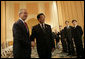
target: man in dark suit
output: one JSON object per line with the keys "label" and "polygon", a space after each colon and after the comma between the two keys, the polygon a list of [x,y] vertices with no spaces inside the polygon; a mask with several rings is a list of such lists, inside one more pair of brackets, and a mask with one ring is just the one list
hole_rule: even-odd
{"label": "man in dark suit", "polygon": [[72,26],[69,26],[69,21],[65,21],[66,27],[64,27],[65,39],[66,37],[68,48],[68,55],[74,56],[73,55],[75,54],[74,49],[74,47],[72,37]]}
{"label": "man in dark suit", "polygon": [[52,32],[53,36],[53,39],[56,40],[56,48],[60,49],[59,48],[59,44],[58,46],[59,40],[59,35],[57,31],[55,29],[55,32]]}
{"label": "man in dark suit", "polygon": [[13,54],[14,58],[28,58],[32,57],[30,56],[31,52],[31,41],[29,39],[29,32],[28,27],[25,21],[27,17],[28,16],[27,11],[26,9],[20,9],[19,13],[19,17],[20,17],[18,21],[14,23],[13,28]]}
{"label": "man in dark suit", "polygon": [[42,13],[41,13],[37,15],[37,18],[39,22],[39,24],[35,25],[32,29],[32,33],[31,37],[30,37],[32,42],[32,46],[34,46],[34,38],[36,38],[37,46],[37,51],[40,59],[41,58],[51,58],[51,51],[53,51],[55,47],[54,42],[54,38],[53,40],[52,35],[51,26],[49,25],[44,23],[45,21],[45,15]]}
{"label": "man in dark suit", "polygon": [[60,32],[58,33],[62,43],[63,51],[61,51],[67,53],[67,42],[65,38],[64,29],[63,30],[61,25],[59,26]]}
{"label": "man in dark suit", "polygon": [[55,31],[55,35],[56,43],[56,48],[60,49],[59,48],[59,45],[58,45],[60,37],[59,36],[59,32]]}
{"label": "man in dark suit", "polygon": [[83,48],[82,39],[83,32],[81,26],[77,25],[77,21],[76,20],[72,20],[73,26],[74,24],[73,31],[73,35],[76,48],[77,56],[79,58],[84,57],[84,52]]}

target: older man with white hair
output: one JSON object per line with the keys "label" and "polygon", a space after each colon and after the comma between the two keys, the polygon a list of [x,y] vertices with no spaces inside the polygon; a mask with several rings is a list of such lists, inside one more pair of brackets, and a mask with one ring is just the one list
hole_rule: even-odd
{"label": "older man with white hair", "polygon": [[26,9],[20,9],[19,13],[19,17],[20,17],[18,21],[14,23],[13,28],[13,54],[14,58],[30,58],[31,56],[30,57],[31,53],[31,43],[29,39],[29,32],[28,27],[25,21],[27,18],[28,14]]}

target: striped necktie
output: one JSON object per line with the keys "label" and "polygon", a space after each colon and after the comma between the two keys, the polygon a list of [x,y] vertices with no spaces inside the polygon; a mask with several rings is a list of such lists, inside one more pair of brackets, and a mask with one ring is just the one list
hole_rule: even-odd
{"label": "striped necktie", "polygon": [[27,30],[28,33],[28,27],[26,22],[24,22],[25,26]]}

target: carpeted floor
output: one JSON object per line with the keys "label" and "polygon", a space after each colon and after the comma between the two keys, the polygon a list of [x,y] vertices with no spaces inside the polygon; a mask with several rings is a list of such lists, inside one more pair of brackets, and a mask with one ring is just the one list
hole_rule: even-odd
{"label": "carpeted floor", "polygon": [[[76,56],[67,56],[67,53],[63,53],[62,50],[63,49],[59,49],[57,47],[54,51],[53,53],[52,51],[52,58],[76,58]],[[33,50],[32,48],[32,51],[31,58],[39,58],[37,52],[36,47],[35,46]]]}

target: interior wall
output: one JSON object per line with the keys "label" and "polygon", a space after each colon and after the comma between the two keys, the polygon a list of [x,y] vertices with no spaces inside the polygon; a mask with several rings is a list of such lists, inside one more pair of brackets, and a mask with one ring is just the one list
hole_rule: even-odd
{"label": "interior wall", "polygon": [[58,15],[59,21],[59,25],[62,25],[63,29],[65,25],[65,21],[67,20],[71,23],[69,24],[73,26],[72,23],[73,18],[74,19],[77,20],[78,25],[80,25],[81,26],[83,30],[83,34],[82,39],[83,45],[84,47],[84,1],[56,1],[58,8],[57,7],[58,11]]}
{"label": "interior wall", "polygon": [[77,20],[79,25],[82,26],[83,32],[84,30],[84,1],[56,1],[58,8],[58,13],[59,21],[59,25],[62,25],[64,28],[65,24],[66,19],[67,20],[71,23],[69,24],[72,25],[72,21],[73,19]]}
{"label": "interior wall", "polygon": [[5,15],[5,1],[1,1],[1,48],[5,48],[6,46],[6,39],[4,38],[6,38],[5,34],[6,36],[5,31],[6,33],[5,28],[6,27],[5,24],[6,26],[5,22],[6,18],[5,17],[6,13]]}

